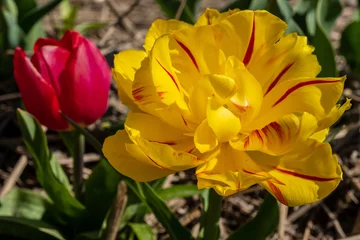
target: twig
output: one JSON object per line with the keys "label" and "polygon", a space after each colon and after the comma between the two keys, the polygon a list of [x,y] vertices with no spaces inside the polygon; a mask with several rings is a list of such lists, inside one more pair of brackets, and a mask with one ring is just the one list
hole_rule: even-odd
{"label": "twig", "polygon": [[[96,162],[100,160],[100,155],[93,153],[86,153],[88,154],[84,154],[84,163]],[[59,165],[69,165],[71,168],[73,164],[73,160],[72,158],[68,158],[58,159],[57,157],[57,161],[61,164]]]}
{"label": "twig", "polygon": [[311,231],[313,226],[313,220],[314,214],[312,214],[309,220],[308,220],[306,228],[303,236],[303,240],[307,240],[310,239],[311,235]]}
{"label": "twig", "polygon": [[288,206],[281,204],[279,206],[279,214],[280,214],[278,227],[278,231],[279,239],[283,240],[284,238],[285,240],[285,230],[287,222],[288,208]]}
{"label": "twig", "polygon": [[16,164],[10,176],[5,182],[3,187],[0,192],[0,197],[1,197],[7,194],[16,183],[17,181],[20,177],[26,166],[28,162],[28,160],[26,156],[24,155],[22,155]]}
{"label": "twig", "polygon": [[360,240],[360,234],[358,235],[356,235],[344,238],[338,239],[341,240]]}
{"label": "twig", "polygon": [[183,12],[187,2],[187,0],[181,0],[181,2],[177,10],[175,17],[175,19],[179,20]]}
{"label": "twig", "polygon": [[295,221],[299,218],[305,214],[313,208],[320,204],[322,202],[321,201],[314,203],[306,205],[305,205],[296,211],[291,214],[290,215],[287,220],[288,220],[288,224],[290,224]]}
{"label": "twig", "polygon": [[115,240],[117,235],[119,222],[124,211],[126,203],[127,203],[127,189],[126,185],[122,180],[118,185],[117,193],[115,201],[111,212],[107,221],[107,226],[105,234],[105,240]]}
{"label": "twig", "polygon": [[17,99],[21,98],[21,97],[20,93],[8,93],[10,94],[1,95],[0,98],[0,102],[11,100]]}
{"label": "twig", "polygon": [[342,228],[336,216],[325,204],[321,203],[321,206],[324,210],[328,216],[331,220],[335,229],[340,236],[340,237],[344,238],[347,237]]}

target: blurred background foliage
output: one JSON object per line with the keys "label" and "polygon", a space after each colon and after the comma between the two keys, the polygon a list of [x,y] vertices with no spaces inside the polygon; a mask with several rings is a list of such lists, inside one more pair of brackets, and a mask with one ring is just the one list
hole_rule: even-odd
{"label": "blurred background foliage", "polygon": [[[146,213],[152,212],[173,239],[191,239],[191,234],[188,229],[184,228],[175,215],[166,204],[165,200],[188,197],[198,195],[203,204],[201,224],[198,239],[205,239],[202,230],[207,223],[206,218],[211,212],[207,209],[210,191],[201,191],[193,184],[180,184],[164,189],[165,178],[146,184],[140,184],[118,174],[103,157],[93,169],[91,174],[85,183],[83,196],[79,200],[74,198],[71,192],[71,185],[67,174],[56,159],[48,145],[47,138],[38,122],[26,112],[19,110],[17,114],[18,124],[23,135],[25,143],[35,163],[37,179],[45,192],[41,193],[21,188],[13,188],[6,194],[0,196],[0,236],[39,240],[44,239],[109,239],[109,225],[113,225],[112,214],[120,209],[115,202],[124,201],[126,206],[119,223],[115,222],[118,239],[137,239],[142,240],[155,239],[152,229],[144,221]],[[21,46],[31,55],[34,42],[39,38],[46,36],[42,22],[44,17],[57,7],[62,24],[53,26],[56,37],[60,38],[67,29],[72,29],[86,35],[92,31],[103,27],[110,23],[95,21],[77,22],[79,5],[76,1],[64,0],[48,0],[40,4],[35,0],[0,0],[0,83],[12,79],[12,56],[15,46]],[[276,15],[288,23],[287,33],[294,32],[307,36],[309,43],[315,47],[315,52],[322,67],[320,75],[325,77],[339,75],[335,60],[335,51],[330,40],[330,33],[343,8],[341,0],[299,0],[295,1],[279,0],[234,0],[220,10],[225,11],[236,8],[256,10],[265,9]],[[277,202],[269,195],[265,200],[256,217],[230,235],[229,239],[236,239],[246,233],[245,239],[263,239],[276,229],[279,215]],[[350,76],[360,76],[360,12],[358,9],[354,14],[352,21],[343,31],[338,51],[348,63]],[[189,23],[194,23],[202,10],[200,0],[155,0],[167,18],[176,18]],[[88,132],[75,125],[76,129],[85,135],[91,147],[101,156],[101,143]],[[102,123],[106,130],[104,135],[108,135],[123,127],[122,124],[107,126],[107,123]],[[125,29],[129,29],[123,16],[116,20]],[[72,145],[71,138],[62,137],[68,147]],[[127,190],[123,188],[120,182],[126,182]]]}

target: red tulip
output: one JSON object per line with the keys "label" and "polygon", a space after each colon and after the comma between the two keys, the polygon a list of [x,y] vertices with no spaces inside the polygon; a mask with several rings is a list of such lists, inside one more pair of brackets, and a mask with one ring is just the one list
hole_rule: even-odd
{"label": "red tulip", "polygon": [[29,59],[21,48],[16,48],[14,58],[14,75],[22,96],[26,109],[38,119],[40,123],[53,130],[66,130],[70,129],[69,123],[62,117],[61,112],[79,124],[84,125],[88,125],[94,122],[102,116],[106,112],[111,78],[111,72],[104,57],[92,42],[76,32],[71,31],[67,31],[61,40],[47,39],[41,38],[35,43],[33,56]]}

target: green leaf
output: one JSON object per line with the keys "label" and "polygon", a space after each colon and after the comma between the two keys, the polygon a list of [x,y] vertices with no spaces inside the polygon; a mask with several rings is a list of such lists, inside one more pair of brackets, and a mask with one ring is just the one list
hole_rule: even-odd
{"label": "green leaf", "polygon": [[33,9],[37,6],[37,4],[35,0],[15,0],[15,2],[17,6],[19,14],[18,17],[19,21],[24,15],[25,17],[25,14]]}
{"label": "green leaf", "polygon": [[118,185],[122,177],[108,162],[106,159],[102,159],[94,169],[88,180],[85,183],[85,205],[89,213],[89,218],[85,224],[93,226],[93,228],[98,229],[101,227],[104,218],[111,207],[114,200],[116,196],[117,190]]}
{"label": "green leaf", "polygon": [[86,35],[91,31],[99,29],[107,25],[105,24],[107,23],[91,22],[82,22],[74,27],[74,30],[82,34],[82,35]]}
{"label": "green leaf", "polygon": [[147,224],[130,223],[129,226],[131,227],[135,234],[138,239],[139,240],[155,240],[155,237],[150,226],[146,225]]}
{"label": "green leaf", "polygon": [[221,10],[221,12],[223,12],[237,8],[241,10],[249,9],[250,3],[251,5],[252,0],[234,0],[236,1],[232,1],[232,3],[231,3],[226,7]]}
{"label": "green leaf", "polygon": [[278,207],[277,200],[269,194],[267,194],[256,216],[229,236],[228,240],[246,239],[257,240],[263,240],[275,230],[278,224],[279,218],[279,212]]}
{"label": "green leaf", "polygon": [[312,45],[316,48],[315,49],[314,53],[317,57],[322,69],[318,77],[334,77],[338,75],[336,67],[334,50],[326,33],[324,29],[321,24],[321,18],[323,10],[320,8],[325,4],[321,3],[328,0],[319,0],[316,12],[316,30],[315,35],[312,41]]}
{"label": "green leaf", "polygon": [[176,198],[183,198],[201,194],[203,191],[204,190],[199,190],[196,185],[176,185],[169,188],[161,189],[159,189],[156,191],[157,193],[162,199],[167,200],[173,199]]}
{"label": "green leaf", "polygon": [[221,212],[222,200],[222,196],[218,195],[213,189],[209,189],[206,191],[204,191],[203,195],[206,200],[204,201],[202,214],[201,217],[201,224],[200,228],[199,237],[201,239],[208,240],[215,239],[213,240],[219,239],[220,234],[219,221]]}
{"label": "green leaf", "polygon": [[333,26],[336,20],[340,15],[342,10],[342,7],[339,0],[318,0],[318,3],[316,9],[317,13],[318,23],[323,29],[325,32],[327,37],[330,37],[330,33]]}
{"label": "green leaf", "polygon": [[39,182],[53,201],[58,212],[63,214],[71,218],[76,218],[83,214],[84,210],[84,206],[77,200],[73,197],[69,190],[69,183],[63,170],[59,164],[48,150],[46,137],[39,123],[34,118],[32,115],[25,111],[18,109],[17,112],[18,123],[20,127],[27,148],[34,160],[36,167],[36,174]]}
{"label": "green leaf", "polygon": [[269,6],[268,8],[270,12],[287,22],[288,26],[286,33],[289,33],[296,32],[300,35],[304,35],[304,33],[300,27],[295,21],[293,18],[293,11],[288,1],[286,0],[272,0],[269,2]]}
{"label": "green leaf", "polygon": [[58,230],[54,227],[50,225],[45,222],[38,220],[34,220],[21,218],[9,217],[0,217],[0,235],[4,235],[13,237],[17,237],[22,239],[37,240],[65,240],[65,239]]}
{"label": "green leaf", "polygon": [[176,217],[167,206],[166,204],[160,197],[151,187],[149,184],[146,183],[142,184],[137,184],[142,191],[143,195],[143,200],[151,209],[158,220],[164,227],[168,232],[170,234],[171,238],[175,240],[179,239],[183,240],[192,239],[191,233],[184,227],[180,223]]}
{"label": "green leaf", "polygon": [[33,25],[33,26],[27,34],[24,39],[25,43],[24,48],[24,50],[32,51],[35,43],[39,38],[45,37],[45,33],[44,31],[42,22],[37,22],[37,23]]}
{"label": "green leaf", "polygon": [[62,0],[51,0],[44,4],[45,5],[38,6],[35,8],[34,8],[25,14],[20,20],[20,26],[26,34],[29,31],[35,23],[48,13],[59,4]]}
{"label": "green leaf", "polygon": [[61,113],[64,118],[80,133],[84,135],[87,142],[90,143],[99,154],[103,155],[102,150],[102,144],[92,135],[85,129],[80,126],[75,122],[68,117],[62,113]]}
{"label": "green leaf", "polygon": [[18,16],[18,10],[16,5],[14,1],[12,0],[3,0],[3,6],[0,6],[1,8],[1,20],[3,20],[5,24],[5,26],[3,26],[5,30],[5,34],[7,43],[7,47],[14,48],[19,45],[23,35],[23,33],[20,27],[19,27],[17,18]]}
{"label": "green leaf", "polygon": [[47,210],[52,204],[48,199],[38,193],[33,192],[35,191],[17,188],[13,188],[9,193],[0,200],[0,216],[10,216],[14,217],[31,219],[38,220],[42,219],[43,216]]}
{"label": "green leaf", "polygon": [[251,10],[260,10],[265,9],[267,8],[268,2],[270,0],[252,0],[250,5],[249,8]]}
{"label": "green leaf", "polygon": [[[184,21],[191,24],[195,23],[195,18],[200,2],[199,0],[188,0],[186,3],[185,7],[180,18],[181,21]],[[156,0],[156,1],[162,10],[169,19],[171,19],[175,18],[178,9],[180,5],[181,0]]]}
{"label": "green leaf", "polygon": [[346,27],[342,34],[341,41],[340,49],[340,53],[344,56],[352,71],[356,74],[360,74],[360,21],[358,21],[350,24]]}

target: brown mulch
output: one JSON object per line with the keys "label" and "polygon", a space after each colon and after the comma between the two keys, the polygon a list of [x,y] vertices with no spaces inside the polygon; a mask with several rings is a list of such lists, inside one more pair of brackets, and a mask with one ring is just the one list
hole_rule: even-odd
{"label": "brown mulch", "polygon": [[[293,208],[281,207],[281,220],[277,231],[268,239],[350,239],[354,234],[360,240],[360,131],[360,77],[349,74],[344,93],[344,97],[352,98],[353,106],[333,128],[334,138],[332,142],[334,153],[338,154],[344,173],[343,180],[335,191],[327,198],[317,203]],[[77,22],[93,21],[106,23],[104,27],[89,33],[88,37],[92,39],[106,56],[111,64],[113,54],[124,49],[135,48],[140,49],[143,44],[144,37],[152,21],[158,18],[165,18],[154,0],[75,0],[79,8]],[[31,158],[24,160],[26,153],[16,121],[15,109],[21,106],[21,100],[14,81],[10,79],[0,83],[0,186],[3,187],[5,182],[15,181],[17,186],[41,191],[40,186],[36,180],[34,166]],[[225,239],[230,233],[256,215],[258,209],[262,202],[265,191],[256,185],[246,191],[224,198],[220,224],[221,228],[221,238]],[[176,199],[168,202],[169,206],[179,217],[181,223],[189,228],[195,236],[199,230],[199,222],[201,203],[198,196],[185,199]],[[100,138],[106,138],[106,126],[123,121],[126,108],[117,100],[116,87],[114,84],[110,98],[110,106],[105,118],[89,128]],[[350,21],[356,6],[356,0],[346,0],[344,4],[344,8],[341,16],[338,20],[331,35],[331,39],[335,49],[338,49],[341,33]],[[69,174],[72,170],[71,161],[60,138],[53,132],[47,132],[50,147]],[[61,21],[58,9],[45,18],[44,25],[46,31],[49,36],[57,36]],[[183,183],[196,182],[192,171],[186,171],[169,176],[166,182],[167,186]],[[146,222],[153,228],[159,239],[166,239],[168,235],[152,214],[146,215]],[[91,173],[91,169],[100,157],[87,148],[85,178]],[[345,59],[337,55],[336,60],[341,73],[345,74],[349,73]],[[202,7],[219,7],[226,2],[207,0],[203,2]]]}

